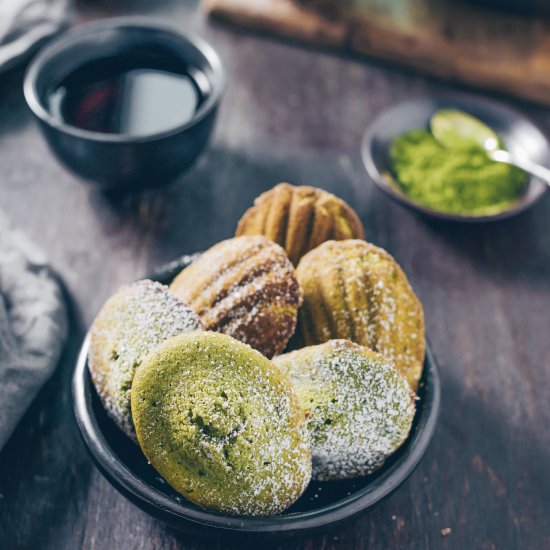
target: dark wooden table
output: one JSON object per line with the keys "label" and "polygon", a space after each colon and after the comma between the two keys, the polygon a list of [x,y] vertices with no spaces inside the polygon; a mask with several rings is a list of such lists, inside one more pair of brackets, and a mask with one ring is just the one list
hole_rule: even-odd
{"label": "dark wooden table", "polygon": [[[550,406],[550,195],[528,213],[508,222],[475,227],[430,222],[386,200],[366,178],[357,150],[363,130],[381,108],[408,97],[449,90],[449,86],[381,65],[328,55],[209,24],[195,10],[197,2],[157,1],[89,1],[78,6],[80,20],[124,13],[151,13],[162,19],[203,33],[219,48],[228,68],[229,83],[212,144],[196,166],[173,187],[117,200],[109,200],[64,171],[50,155],[25,106],[21,90],[21,69],[0,77],[0,206],[46,250],[64,281],[71,306],[71,333],[64,357],[53,379],[45,386],[0,456],[0,549],[11,550],[225,548],[224,540],[216,544],[189,540],[146,515],[115,491],[95,469],[78,438],[71,408],[70,379],[75,357],[85,330],[104,301],[120,285],[179,255],[203,248],[232,235],[238,218],[258,193],[282,180],[321,186],[342,196],[358,210],[366,227],[368,239],[390,251],[404,267],[425,306],[428,333],[441,366],[443,386],[442,414],[434,441],[419,468],[399,490],[365,516],[331,534],[288,544],[283,548],[332,549],[392,548],[521,549],[550,548]],[[550,130],[549,112],[522,104],[524,109]]]}

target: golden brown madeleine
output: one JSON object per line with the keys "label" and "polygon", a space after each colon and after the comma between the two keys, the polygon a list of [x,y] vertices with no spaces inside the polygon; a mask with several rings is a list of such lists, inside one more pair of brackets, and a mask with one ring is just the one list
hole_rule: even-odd
{"label": "golden brown madeleine", "polygon": [[425,351],[425,342],[423,308],[410,285],[403,271],[390,254],[380,248],[361,240],[328,241],[305,255],[297,267],[296,274],[304,296],[304,304],[300,311],[300,327],[307,345],[323,343],[331,339],[347,339],[370,348],[391,358],[400,372],[406,376],[412,389],[416,391],[422,373]]}
{"label": "golden brown madeleine", "polygon": [[317,188],[306,186],[294,186],[287,183],[281,183],[259,196],[252,207],[247,210],[239,222],[235,236],[248,235],[264,235],[284,248],[293,264],[296,266],[302,256],[320,244],[328,240],[340,240],[358,238],[364,238],[364,231],[361,221],[353,209],[341,199],[330,193]]}
{"label": "golden brown madeleine", "polygon": [[262,236],[243,236],[218,243],[204,253],[176,277],[171,286],[171,290],[195,310],[206,329],[224,333],[248,344],[269,358],[283,350],[296,327],[298,309],[302,301],[301,291],[295,276],[294,269],[282,247]]}

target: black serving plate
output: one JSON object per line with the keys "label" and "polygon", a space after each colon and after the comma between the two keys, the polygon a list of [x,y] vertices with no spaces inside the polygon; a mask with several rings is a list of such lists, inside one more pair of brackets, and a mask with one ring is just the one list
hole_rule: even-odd
{"label": "black serving plate", "polygon": [[367,129],[364,135],[361,148],[362,158],[368,175],[379,189],[396,201],[425,215],[448,221],[474,223],[498,221],[515,216],[534,205],[547,191],[548,185],[534,177],[530,177],[525,191],[515,204],[508,209],[491,215],[474,216],[455,214],[434,210],[413,201],[400,190],[391,173],[390,149],[394,139],[404,133],[417,128],[427,128],[432,115],[441,109],[452,108],[462,110],[475,116],[497,132],[502,138],[506,147],[512,154],[546,166],[550,166],[550,146],[544,133],[522,113],[500,102],[470,94],[455,93],[446,95],[425,97],[402,102],[383,111]]}
{"label": "black serving plate", "polygon": [[[328,528],[363,513],[397,488],[415,469],[425,452],[434,433],[440,404],[440,383],[437,364],[429,346],[418,394],[417,408],[411,432],[403,446],[387,460],[384,466],[372,475],[353,480],[326,482],[312,482],[303,496],[289,509],[280,515],[271,517],[237,517],[204,510],[191,503],[174,491],[149,464],[137,445],[121,432],[105,412],[92,383],[87,364],[89,337],[85,337],[73,376],[73,393],[74,409],[79,430],[90,455],[101,472],[119,491],[140,508],[169,525],[190,535],[294,536]],[[150,277],[164,283],[169,283],[178,272],[193,260],[194,256],[184,256]]]}

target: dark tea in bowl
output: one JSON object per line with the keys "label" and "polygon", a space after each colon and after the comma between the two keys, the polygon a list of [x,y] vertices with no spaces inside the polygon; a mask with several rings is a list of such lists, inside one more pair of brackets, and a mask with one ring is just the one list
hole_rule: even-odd
{"label": "dark tea in bowl", "polygon": [[37,119],[51,149],[61,163],[85,181],[93,182],[108,190],[127,190],[158,186],[170,182],[190,166],[207,145],[226,80],[219,56],[211,46],[199,38],[182,33],[168,26],[153,24],[146,20],[121,18],[79,26],[62,35],[45,48],[32,62],[26,74],[24,88],[26,100]]}
{"label": "dark tea in bowl", "polygon": [[47,97],[47,102],[50,113],[64,123],[93,132],[143,137],[170,130],[190,122],[209,94],[210,86],[204,74],[194,67],[178,67],[160,60],[156,63],[140,60],[139,56],[134,59],[130,57],[115,57],[94,61],[79,67],[51,90]]}

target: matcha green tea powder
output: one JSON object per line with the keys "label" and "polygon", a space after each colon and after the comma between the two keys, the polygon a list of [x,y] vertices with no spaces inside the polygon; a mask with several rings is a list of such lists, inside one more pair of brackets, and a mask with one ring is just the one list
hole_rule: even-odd
{"label": "matcha green tea powder", "polygon": [[446,140],[446,147],[440,144],[428,129],[416,129],[401,135],[394,140],[390,153],[393,173],[402,191],[415,202],[431,209],[455,214],[479,216],[495,214],[511,207],[525,188],[527,176],[523,171],[513,166],[492,161],[482,147],[475,142],[457,138],[454,144]]}

